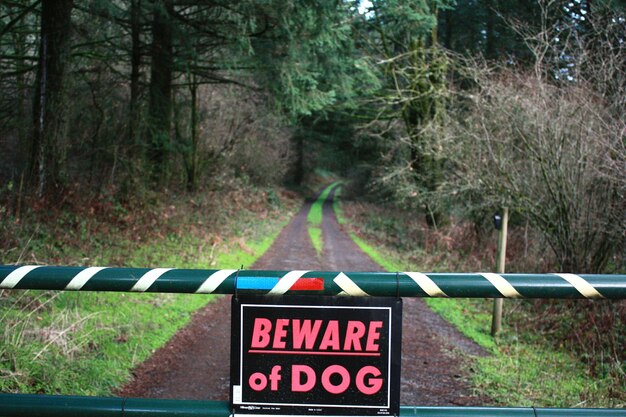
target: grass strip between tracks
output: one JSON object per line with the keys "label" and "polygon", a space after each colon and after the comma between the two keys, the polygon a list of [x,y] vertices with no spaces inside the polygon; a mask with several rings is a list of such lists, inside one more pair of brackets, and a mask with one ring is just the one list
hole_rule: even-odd
{"label": "grass strip between tracks", "polygon": [[323,240],[321,227],[323,218],[323,207],[324,203],[333,189],[341,183],[338,181],[327,186],[312,205],[307,216],[307,221],[308,225],[307,229],[312,244],[318,256],[322,256],[323,246]]}

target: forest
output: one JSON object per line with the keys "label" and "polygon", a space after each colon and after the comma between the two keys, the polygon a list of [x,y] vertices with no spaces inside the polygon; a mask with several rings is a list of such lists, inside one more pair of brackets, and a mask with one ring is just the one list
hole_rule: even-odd
{"label": "forest", "polygon": [[[118,245],[125,254],[142,242],[163,238],[170,249],[169,233],[199,235],[208,227],[214,235],[199,245],[214,263],[227,234],[215,230],[256,229],[252,219],[233,226],[234,212],[263,206],[295,208],[294,195],[311,191],[330,177],[344,181],[342,197],[353,204],[346,213],[359,235],[400,254],[423,270],[493,268],[492,215],[506,206],[510,212],[512,272],[555,271],[600,274],[626,274],[626,2],[620,0],[282,0],[2,0],[0,10],[0,263],[141,264],[142,259],[109,252],[108,246]],[[525,327],[558,336],[554,344],[580,354],[589,374],[609,379],[609,400],[590,403],[626,405],[621,387],[626,388],[626,303],[531,302],[520,310],[544,313]],[[161,231],[182,207],[196,214]],[[576,320],[601,326],[573,331],[561,324]],[[144,265],[174,259],[153,257],[149,250],[142,252]],[[0,375],[0,390],[10,386],[13,371]],[[9,296],[0,291],[0,308]],[[0,348],[0,364],[9,355]]]}

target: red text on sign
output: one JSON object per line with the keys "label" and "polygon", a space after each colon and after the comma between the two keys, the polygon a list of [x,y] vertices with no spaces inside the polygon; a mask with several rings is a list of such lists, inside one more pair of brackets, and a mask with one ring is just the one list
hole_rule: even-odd
{"label": "red text on sign", "polygon": [[323,320],[276,319],[274,324],[270,319],[256,317],[254,323],[250,349],[262,349],[271,348],[277,350],[283,349],[306,350],[358,352],[364,351],[369,352],[377,352],[379,348],[380,332],[383,326],[383,321],[370,321],[367,326],[363,321],[349,320],[340,330],[340,324],[338,320],[327,320],[325,327]]}
{"label": "red text on sign", "polygon": [[[350,387],[352,380],[350,373],[345,367],[335,364],[327,367],[321,374],[319,381],[321,385],[328,393],[337,395],[345,392]],[[383,381],[380,370],[373,366],[364,366],[357,372],[354,383],[358,391],[365,395],[373,395],[379,392],[383,385]],[[314,369],[307,365],[301,365],[293,364],[291,371],[291,392],[308,392],[314,389],[318,382],[318,377]],[[256,372],[250,375],[248,379],[248,383],[251,389],[258,392],[267,389],[269,379],[270,391],[277,391],[279,383],[282,379],[280,374],[282,369],[281,365],[275,365],[268,376],[260,372]]]}

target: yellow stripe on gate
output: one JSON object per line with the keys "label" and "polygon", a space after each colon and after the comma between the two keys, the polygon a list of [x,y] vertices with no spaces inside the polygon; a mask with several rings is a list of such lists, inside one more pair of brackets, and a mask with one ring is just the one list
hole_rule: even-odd
{"label": "yellow stripe on gate", "polygon": [[568,282],[575,287],[578,292],[582,295],[587,298],[604,298],[604,296],[600,293],[588,282],[581,277],[577,275],[569,273],[558,273],[554,274],[562,278]]}
{"label": "yellow stripe on gate", "polygon": [[522,298],[521,294],[505,279],[500,275],[493,273],[480,273],[483,277],[487,279],[502,295],[507,298]]}

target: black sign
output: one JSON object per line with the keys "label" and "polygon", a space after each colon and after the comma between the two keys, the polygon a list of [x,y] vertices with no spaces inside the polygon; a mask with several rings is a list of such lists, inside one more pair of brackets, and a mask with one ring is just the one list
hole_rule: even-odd
{"label": "black sign", "polygon": [[380,416],[399,415],[400,352],[401,348],[401,300],[396,298],[291,296],[285,297],[251,296],[238,296],[232,303],[231,388],[231,406],[234,414],[281,415],[349,415]]}

